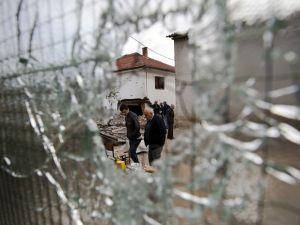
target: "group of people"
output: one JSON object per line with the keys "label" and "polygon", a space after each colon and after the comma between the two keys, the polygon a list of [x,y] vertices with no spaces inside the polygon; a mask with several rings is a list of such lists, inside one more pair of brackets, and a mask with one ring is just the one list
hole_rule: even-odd
{"label": "group of people", "polygon": [[158,101],[155,101],[152,107],[154,111],[154,114],[156,114],[160,115],[163,119],[165,123],[166,129],[168,130],[168,134],[167,138],[169,139],[173,139],[174,138],[173,136],[174,118],[174,110],[175,106],[173,104],[169,105],[165,101],[159,104],[158,105]]}
{"label": "group of people", "polygon": [[[167,132],[168,134],[168,138],[173,140],[174,110],[174,105],[168,106],[166,102],[163,103],[162,106],[158,105],[157,100],[153,105],[149,106],[145,106],[143,113],[147,120],[147,123],[145,127],[144,138],[145,145],[148,149],[148,153],[149,163],[151,165],[153,161],[160,158],[165,142]],[[136,163],[139,163],[136,151],[142,139],[140,131],[140,126],[137,115],[129,109],[128,105],[122,104],[120,107],[121,114],[125,115],[125,123],[127,130],[127,137],[129,140],[129,150],[131,159]]]}

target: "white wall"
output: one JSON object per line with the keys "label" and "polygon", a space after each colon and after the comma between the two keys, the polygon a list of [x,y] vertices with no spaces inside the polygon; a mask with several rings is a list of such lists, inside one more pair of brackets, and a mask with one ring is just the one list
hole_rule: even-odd
{"label": "white wall", "polygon": [[[147,78],[147,91],[148,95],[147,95],[151,102],[157,101],[161,102],[165,101],[169,104],[173,104],[176,105],[175,88],[175,75],[176,74],[157,70],[147,70],[146,74]],[[163,90],[159,89],[155,89],[155,78],[156,76],[165,78],[165,87]]]}
{"label": "white wall", "polygon": [[[141,68],[143,69],[130,70],[122,72],[118,74],[117,89],[118,92],[117,97],[118,100],[127,99],[131,99],[148,97],[152,103],[156,100],[160,102],[165,101],[169,104],[173,104],[176,105],[175,90],[175,74],[173,73],[158,70]],[[155,76],[160,76],[165,78],[165,90],[155,89]]]}
{"label": "white wall", "polygon": [[129,71],[123,72],[118,74],[117,89],[119,92],[117,97],[119,100],[126,99],[143,98],[147,96],[145,86],[146,82],[146,78],[145,73],[143,70],[137,70],[133,71]]}

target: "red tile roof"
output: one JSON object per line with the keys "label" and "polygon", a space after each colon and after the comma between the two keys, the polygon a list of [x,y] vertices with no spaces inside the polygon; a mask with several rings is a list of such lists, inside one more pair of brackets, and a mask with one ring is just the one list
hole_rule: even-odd
{"label": "red tile roof", "polygon": [[133,53],[131,54],[122,56],[122,57],[116,60],[117,72],[126,70],[130,70],[140,68],[149,68],[161,70],[175,73],[175,67],[164,63],[159,61],[140,54],[138,53]]}

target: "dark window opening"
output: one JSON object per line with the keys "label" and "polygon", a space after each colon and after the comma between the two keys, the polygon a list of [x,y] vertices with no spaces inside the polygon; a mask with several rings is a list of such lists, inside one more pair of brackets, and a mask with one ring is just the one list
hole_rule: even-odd
{"label": "dark window opening", "polygon": [[148,98],[145,97],[144,99],[124,99],[118,102],[118,108],[119,108],[121,104],[126,104],[128,106],[129,110],[135,113],[139,116],[143,115],[143,107],[145,103],[150,104],[151,104]]}
{"label": "dark window opening", "polygon": [[137,114],[138,116],[143,115],[142,109],[141,105],[128,105],[129,110]]}
{"label": "dark window opening", "polygon": [[164,89],[165,87],[165,82],[164,77],[155,77],[155,89]]}

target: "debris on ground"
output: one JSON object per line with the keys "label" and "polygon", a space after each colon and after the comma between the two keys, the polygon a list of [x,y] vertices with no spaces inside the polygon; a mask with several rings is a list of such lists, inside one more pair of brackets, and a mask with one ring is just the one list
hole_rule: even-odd
{"label": "debris on ground", "polygon": [[[112,159],[116,159],[117,157],[121,157],[125,155],[128,155],[128,151],[129,147],[128,142],[126,135],[127,131],[125,125],[125,116],[118,114],[114,115],[112,119],[111,118],[107,124],[103,123],[99,121],[97,121],[97,125],[99,130],[99,134],[102,138],[104,145],[106,149],[106,156]],[[147,121],[144,115],[140,116],[138,116],[138,120],[140,125],[142,137],[143,137],[144,130],[146,125]]]}
{"label": "debris on ground", "polygon": [[112,119],[111,118],[107,124],[102,123],[99,121],[98,120],[97,125],[99,130],[99,134],[104,140],[105,138],[104,143],[109,140],[114,142],[113,143],[116,145],[122,144],[126,143],[126,136],[125,117],[122,115],[115,115]]}
{"label": "debris on ground", "polygon": [[[98,121],[97,123],[99,131],[99,135],[102,137],[110,138],[117,142],[124,143],[126,142],[126,133],[125,120],[125,116],[121,115],[116,115],[106,124],[104,124]],[[141,128],[141,133],[143,136],[144,131],[147,121],[144,115],[140,116],[138,116],[138,120]]]}

